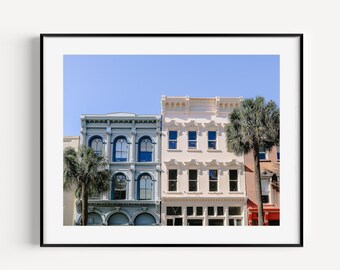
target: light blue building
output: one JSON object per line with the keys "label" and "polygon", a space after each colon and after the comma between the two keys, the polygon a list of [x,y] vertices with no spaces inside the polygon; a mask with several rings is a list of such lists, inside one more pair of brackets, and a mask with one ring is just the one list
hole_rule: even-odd
{"label": "light blue building", "polygon": [[[81,139],[80,144],[92,147],[96,153],[106,155],[109,161],[109,166],[112,173],[110,188],[108,192],[89,199],[89,208],[88,225],[160,225],[160,208],[161,146],[161,115],[139,115],[132,113],[113,113],[104,115],[81,115]],[[81,212],[78,208],[75,212],[75,223],[79,224],[81,220]]]}

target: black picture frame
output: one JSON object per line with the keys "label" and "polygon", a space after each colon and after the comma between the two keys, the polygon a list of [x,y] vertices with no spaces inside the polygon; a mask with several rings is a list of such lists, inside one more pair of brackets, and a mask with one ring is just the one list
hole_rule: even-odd
{"label": "black picture frame", "polygon": [[[303,247],[304,240],[303,219],[303,90],[304,86],[303,79],[303,34],[299,33],[267,33],[269,34],[253,33],[228,34],[216,33],[212,34],[208,33],[196,34],[185,33],[177,34],[173,33],[169,34],[108,34],[94,33],[90,34],[78,33],[44,33],[40,35],[40,135],[41,139],[40,144],[40,246],[43,247]],[[44,86],[45,82],[44,73],[44,49],[45,45],[44,38],[54,38],[62,37],[69,38],[75,38],[88,37],[95,38],[100,37],[135,38],[140,37],[165,38],[174,37],[179,38],[183,37],[190,38],[202,37],[211,38],[225,38],[230,37],[253,38],[288,38],[293,37],[299,39],[299,89],[300,87],[299,96],[299,145],[298,153],[299,155],[299,188],[300,192],[299,197],[299,210],[300,214],[299,225],[299,239],[298,243],[256,244],[224,243],[226,244],[193,244],[189,243],[181,244],[170,244],[166,243],[162,244],[147,243],[143,244],[84,244],[75,243],[61,244],[46,243],[44,236],[44,231],[45,227],[44,220],[44,186],[46,179],[44,179],[45,170],[44,155],[45,151],[44,146],[45,139],[44,130],[44,97],[45,93]]]}

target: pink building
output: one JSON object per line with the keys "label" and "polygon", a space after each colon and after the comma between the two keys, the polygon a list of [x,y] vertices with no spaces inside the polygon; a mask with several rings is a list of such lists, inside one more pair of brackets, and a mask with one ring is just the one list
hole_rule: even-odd
{"label": "pink building", "polygon": [[[273,147],[271,151],[267,151],[263,149],[260,149],[260,162],[261,176],[262,194],[262,198],[264,213],[264,219],[265,225],[280,225],[280,150],[278,145],[277,147]],[[255,193],[255,181],[253,153],[251,152],[244,156],[245,161],[246,181],[246,191],[248,199],[247,205],[248,211],[248,226],[256,226],[258,221],[257,218],[257,205]]]}

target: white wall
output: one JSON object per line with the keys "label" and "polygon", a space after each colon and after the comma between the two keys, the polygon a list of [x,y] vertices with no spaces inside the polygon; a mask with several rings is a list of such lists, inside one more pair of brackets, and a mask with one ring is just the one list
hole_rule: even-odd
{"label": "white wall", "polygon": [[[160,266],[164,269],[172,269],[180,262],[197,269],[210,269],[228,264],[229,269],[261,269],[268,267],[275,269],[299,269],[312,268],[333,269],[338,263],[339,224],[338,199],[340,184],[336,170],[338,166],[339,139],[337,115],[340,84],[339,77],[340,47],[339,22],[339,1],[319,1],[297,0],[274,1],[270,0],[220,1],[175,0],[166,2],[154,0],[136,1],[79,1],[45,1],[41,0],[23,1],[1,1],[0,18],[0,77],[1,101],[0,112],[2,117],[0,137],[2,142],[1,169],[1,182],[3,189],[1,193],[0,269],[20,269],[24,268],[45,269],[105,269],[121,267],[127,262],[133,268],[146,266],[145,258],[154,259],[153,268]],[[39,248],[39,241],[39,131],[39,36],[41,32],[80,33],[176,32],[221,33],[270,33],[301,32],[305,34],[305,153],[305,248],[173,248],[169,249],[149,248]],[[320,187],[329,187],[320,193]],[[328,182],[320,185],[320,181]]]}

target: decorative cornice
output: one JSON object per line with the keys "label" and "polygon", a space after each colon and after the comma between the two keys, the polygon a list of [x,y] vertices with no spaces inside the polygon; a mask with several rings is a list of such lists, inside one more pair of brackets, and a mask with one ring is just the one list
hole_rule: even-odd
{"label": "decorative cornice", "polygon": [[237,161],[236,159],[232,159],[230,162],[226,162],[226,165],[229,167],[240,167],[244,165],[244,163],[242,162]]}
{"label": "decorative cornice", "polygon": [[174,159],[172,159],[166,162],[163,163],[168,167],[171,166],[177,166],[177,167],[183,164],[181,163],[183,162],[179,162]]}
{"label": "decorative cornice", "polygon": [[202,127],[202,123],[199,123],[194,120],[192,120],[186,123],[184,123],[185,128],[187,129],[191,128],[199,130],[197,129],[200,129]]}
{"label": "decorative cornice", "polygon": [[168,128],[174,128],[179,129],[183,127],[183,124],[181,123],[176,122],[178,121],[172,120],[168,122],[164,121],[164,126]]}
{"label": "decorative cornice", "polygon": [[199,162],[195,159],[191,159],[190,161],[184,162],[185,166],[190,167],[200,167],[203,163],[204,162]]}
{"label": "decorative cornice", "polygon": [[223,166],[223,162],[219,162],[215,159],[210,160],[212,161],[206,162],[205,161],[205,165],[209,167],[219,167]]}
{"label": "decorative cornice", "polygon": [[209,129],[209,128],[213,128],[218,129],[222,127],[222,123],[217,123],[217,122],[213,120],[207,123],[204,123],[204,128]]}

